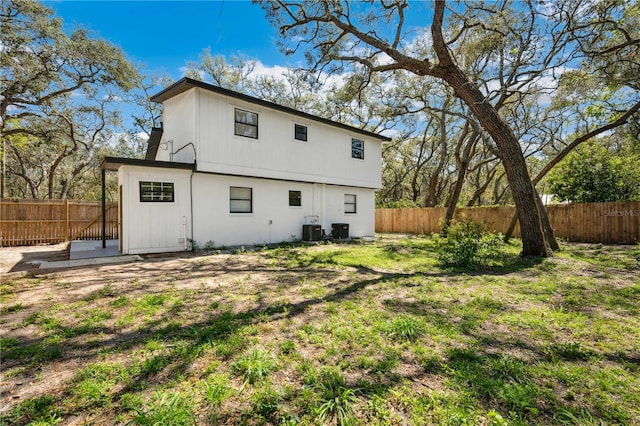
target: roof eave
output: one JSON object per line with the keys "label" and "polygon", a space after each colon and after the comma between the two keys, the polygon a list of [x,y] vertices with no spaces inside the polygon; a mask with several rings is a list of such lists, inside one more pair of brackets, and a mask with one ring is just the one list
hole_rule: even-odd
{"label": "roof eave", "polygon": [[136,166],[173,169],[196,170],[196,164],[194,163],[171,162],[139,159],[116,157],[110,157],[106,156],[101,163],[101,170],[116,171],[122,166]]}
{"label": "roof eave", "polygon": [[316,121],[325,124],[340,128],[381,140],[385,142],[391,141],[391,138],[328,119],[310,114],[288,107],[260,99],[204,82],[186,77],[183,78],[151,97],[150,100],[154,102],[163,102],[171,98],[187,91],[193,88],[199,88],[219,94],[252,103]]}

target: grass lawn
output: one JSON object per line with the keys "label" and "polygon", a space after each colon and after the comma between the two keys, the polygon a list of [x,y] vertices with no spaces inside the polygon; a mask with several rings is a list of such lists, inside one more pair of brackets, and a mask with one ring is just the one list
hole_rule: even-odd
{"label": "grass lawn", "polygon": [[136,263],[31,274],[7,274],[1,282],[1,390],[0,424],[135,424],[311,425],[320,424],[408,425],[640,424],[640,248],[568,244],[553,258],[542,260],[519,259],[515,245],[504,247],[502,256],[475,270],[439,267],[433,238],[383,235],[376,242],[269,248],[254,252],[186,254],[180,257],[152,258]]}

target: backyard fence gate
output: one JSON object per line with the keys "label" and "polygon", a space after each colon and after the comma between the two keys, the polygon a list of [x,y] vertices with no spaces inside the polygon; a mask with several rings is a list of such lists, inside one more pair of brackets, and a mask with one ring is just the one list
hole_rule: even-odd
{"label": "backyard fence gate", "polygon": [[[67,200],[0,200],[0,246],[22,246],[42,244],[51,244],[78,239],[83,240],[97,240],[102,238],[102,203],[94,202]],[[106,205],[106,239],[118,239],[118,214],[117,203],[111,202]]]}

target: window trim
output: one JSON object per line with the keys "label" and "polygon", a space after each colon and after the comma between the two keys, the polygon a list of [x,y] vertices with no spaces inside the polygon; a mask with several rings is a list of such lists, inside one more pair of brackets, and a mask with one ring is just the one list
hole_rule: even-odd
{"label": "window trim", "polygon": [[[139,201],[143,203],[148,203],[146,202],[154,203],[158,202],[163,203],[171,202],[171,203],[175,202],[175,187],[174,182],[150,181],[139,181]],[[151,185],[150,190],[144,190],[142,186]],[[152,199],[145,199],[144,194],[150,194]],[[160,199],[154,199],[154,194],[159,195]],[[170,195],[170,198],[166,199],[167,194]],[[158,188],[154,188],[157,184]]]}
{"label": "window trim", "polygon": [[[259,113],[236,107],[234,107],[233,115],[234,119],[234,135],[237,136],[258,140],[259,138]],[[241,112],[255,115],[256,120],[255,124],[247,123],[237,120],[237,112]],[[237,127],[238,124],[251,127],[255,127],[255,137],[246,135],[238,132]]]}
{"label": "window trim", "polygon": [[[357,214],[357,194],[344,194],[344,213],[347,214]],[[348,202],[347,197],[353,197],[353,202]],[[348,211],[348,206],[353,206],[353,211]]]}
{"label": "window trim", "polygon": [[[365,144],[364,140],[355,138],[351,138],[351,157],[354,159],[364,160],[364,156]],[[362,145],[359,147],[354,147],[354,143],[355,144],[359,142]]]}
{"label": "window trim", "polygon": [[[289,207],[302,207],[302,191],[300,190],[289,190],[289,196],[288,203]],[[298,204],[292,204],[292,193],[297,193],[297,200]]]}
{"label": "window trim", "polygon": [[[301,124],[297,123],[294,123],[294,140],[304,142],[308,142],[308,126]],[[298,128],[304,128],[304,139],[299,138],[298,135],[300,135],[299,131],[298,133]]]}
{"label": "window trim", "polygon": [[[230,186],[229,195],[229,202],[230,200],[229,210],[230,214],[253,214],[253,187],[248,187]],[[233,201],[249,201],[249,211],[233,211]],[[249,198],[233,198],[233,189],[249,189]]]}

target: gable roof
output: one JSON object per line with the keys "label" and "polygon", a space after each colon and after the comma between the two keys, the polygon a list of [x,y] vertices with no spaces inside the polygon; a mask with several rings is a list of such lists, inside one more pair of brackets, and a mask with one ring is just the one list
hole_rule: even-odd
{"label": "gable roof", "polygon": [[391,138],[348,125],[297,110],[237,92],[187,77],[185,77],[151,97],[150,100],[154,102],[162,102],[184,92],[193,88],[200,88],[215,93],[241,100],[311,120],[357,133],[383,141],[390,141]]}

